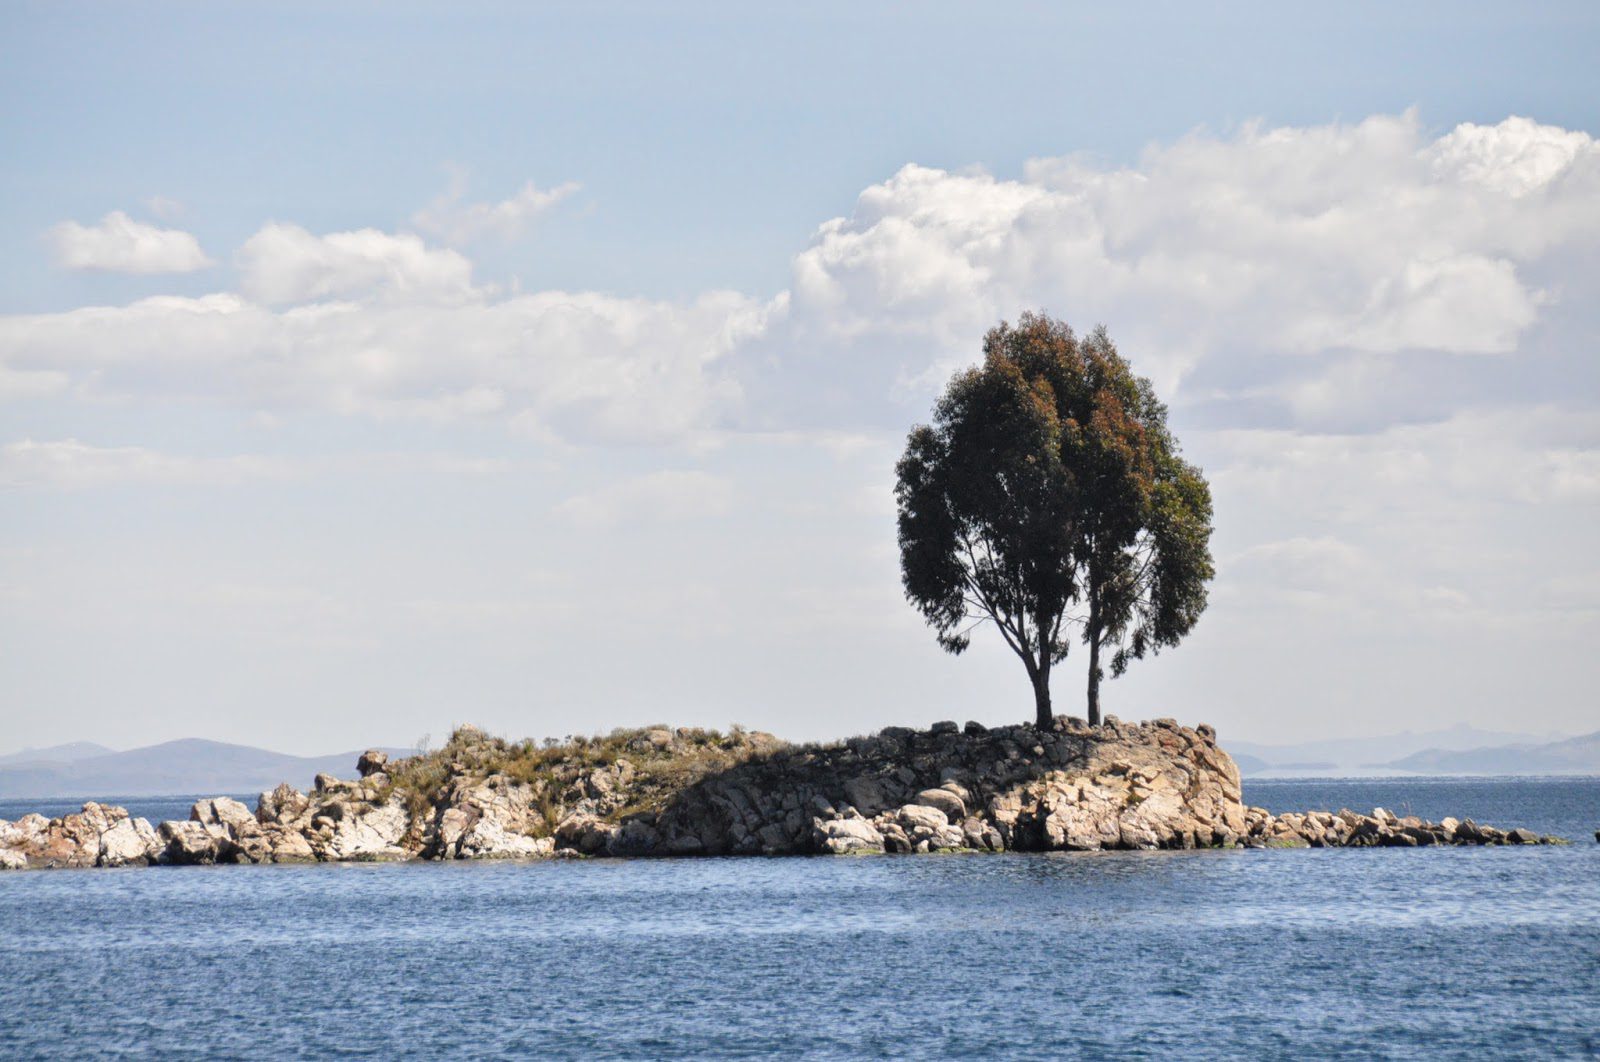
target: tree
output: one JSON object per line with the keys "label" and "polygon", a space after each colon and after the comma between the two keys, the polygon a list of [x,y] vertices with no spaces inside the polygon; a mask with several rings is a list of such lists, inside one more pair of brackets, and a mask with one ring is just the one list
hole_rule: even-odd
{"label": "tree", "polygon": [[1080,340],[1064,322],[1029,312],[1013,327],[1003,322],[985,336],[983,365],[956,374],[935,408],[932,424],[913,427],[897,471],[896,493],[903,582],[908,598],[935,629],[940,645],[954,654],[966,649],[973,628],[991,621],[1024,665],[1034,692],[1037,724],[1051,721],[1051,668],[1067,656],[1075,626],[1089,650],[1088,716],[1098,725],[1102,653],[1110,651],[1112,675],[1120,675],[1132,660],[1175,644],[1191,629],[1206,603],[1205,583],[1212,577],[1210,490],[1198,469],[1183,461],[1166,424],[1166,411],[1147,380],[1135,376],[1102,328]]}

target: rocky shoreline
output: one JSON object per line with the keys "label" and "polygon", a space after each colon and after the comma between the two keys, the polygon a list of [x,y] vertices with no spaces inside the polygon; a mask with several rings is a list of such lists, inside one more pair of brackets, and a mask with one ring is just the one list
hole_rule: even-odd
{"label": "rocky shoreline", "polygon": [[612,856],[770,855],[982,851],[1074,851],[1155,849],[1549,844],[1560,839],[1447,818],[1437,824],[1388,812],[1316,811],[1275,815],[1243,803],[1238,769],[1209,726],[1185,727],[1168,718],[1137,725],[1110,718],[1099,728],[1059,716],[1051,728],[940,723],[925,731],[897,728],[828,745],[788,745],[767,734],[659,727],[614,732],[606,737],[511,743],[464,726],[438,751],[391,762],[379,751],[362,754],[354,781],[319,775],[309,793],[284,785],[262,794],[254,811],[227,796],[196,802],[188,820],[151,824],[119,808],[89,802],[81,811],[51,820],[36,814],[0,824],[0,869],[64,867]]}

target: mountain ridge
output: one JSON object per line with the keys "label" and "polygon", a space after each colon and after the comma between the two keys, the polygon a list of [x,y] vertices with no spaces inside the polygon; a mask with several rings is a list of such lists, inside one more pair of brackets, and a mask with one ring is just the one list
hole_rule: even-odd
{"label": "mountain ridge", "polygon": [[[0,799],[42,799],[101,795],[152,796],[206,792],[247,792],[270,789],[286,779],[298,779],[307,784],[318,774],[348,775],[354,771],[358,750],[321,756],[300,756],[201,738],[183,738],[119,752],[110,751],[73,760],[0,760]],[[83,742],[23,753],[48,753],[90,744]],[[383,748],[390,755],[407,756],[416,750],[408,748]]]}

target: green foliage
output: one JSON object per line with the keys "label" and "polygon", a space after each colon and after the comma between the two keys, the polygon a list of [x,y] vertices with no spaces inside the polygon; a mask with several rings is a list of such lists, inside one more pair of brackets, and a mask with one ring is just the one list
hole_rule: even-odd
{"label": "green foliage", "polygon": [[897,468],[898,529],[906,596],[934,628],[941,646],[957,654],[967,647],[973,627],[991,621],[1024,664],[1035,690],[1040,724],[1049,722],[1049,670],[1067,655],[1075,626],[1090,649],[1090,719],[1097,722],[1101,649],[1112,650],[1112,674],[1121,674],[1132,660],[1176,643],[1190,630],[1206,604],[1205,584],[1212,577],[1210,489],[1198,469],[1182,460],[1166,422],[1167,411],[1147,379],[1135,376],[1102,327],[1080,339],[1063,321],[1025,313],[1015,327],[1003,323],[985,335],[983,365],[957,374],[934,409],[933,424],[914,427]]}

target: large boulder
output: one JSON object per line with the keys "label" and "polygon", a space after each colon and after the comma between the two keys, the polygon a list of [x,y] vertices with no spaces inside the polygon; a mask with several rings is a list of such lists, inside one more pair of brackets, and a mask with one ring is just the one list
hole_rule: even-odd
{"label": "large boulder", "polygon": [[161,850],[161,842],[148,822],[142,818],[135,820],[124,817],[115,822],[100,838],[100,865],[110,867],[147,865],[158,860]]}
{"label": "large boulder", "polygon": [[942,787],[926,789],[916,794],[910,803],[934,808],[944,813],[948,822],[957,823],[967,818],[967,810],[963,799],[951,790]]}
{"label": "large boulder", "polygon": [[215,823],[203,823],[192,819],[187,821],[164,821],[156,829],[163,844],[162,861],[176,865],[199,865],[228,861],[235,848],[226,827]]}
{"label": "large boulder", "polygon": [[200,800],[191,806],[190,821],[236,828],[255,828],[258,824],[257,817],[243,803],[225,796]]}
{"label": "large boulder", "polygon": [[868,819],[854,818],[817,819],[813,820],[813,838],[818,850],[831,854],[855,854],[884,851],[884,837]]}
{"label": "large boulder", "polygon": [[308,821],[311,803],[305,794],[284,782],[271,791],[260,793],[255,817],[262,824],[288,825]]}
{"label": "large boulder", "polygon": [[313,818],[314,831],[309,839],[311,846],[320,858],[329,861],[383,861],[409,858],[410,853],[400,844],[409,832],[410,821],[404,804],[396,798],[379,805],[335,804],[341,810],[337,819],[322,814]]}

